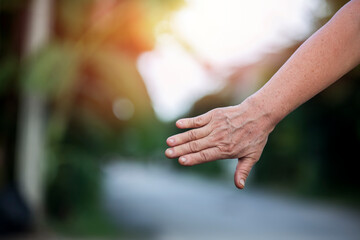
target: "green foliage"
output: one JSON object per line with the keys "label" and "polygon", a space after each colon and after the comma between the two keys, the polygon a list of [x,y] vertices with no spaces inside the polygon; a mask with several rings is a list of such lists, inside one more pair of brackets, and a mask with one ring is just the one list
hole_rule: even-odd
{"label": "green foliage", "polygon": [[57,159],[53,159],[53,163],[57,165],[52,169],[54,169],[49,177],[48,205],[49,213],[60,218],[65,218],[71,215],[75,211],[82,211],[88,209],[96,204],[99,192],[99,187],[100,173],[98,163],[93,155],[88,153],[83,150],[73,149],[70,147],[64,147],[60,149],[61,153],[56,154]]}
{"label": "green foliage", "polygon": [[66,235],[75,236],[90,236],[94,237],[99,236],[113,236],[118,234],[116,228],[110,223],[101,206],[101,190],[100,186],[101,180],[101,171],[98,153],[94,150],[90,148],[83,148],[69,144],[65,144],[60,148],[56,152],[52,151],[53,155],[49,159],[48,183],[46,196],[47,208],[47,212],[51,218],[51,226]]}
{"label": "green foliage", "polygon": [[[154,24],[180,1],[120,1],[111,8],[99,1],[85,0],[79,1],[61,0],[55,2],[55,14],[54,25],[56,29],[49,44],[27,59],[22,72],[21,86],[29,91],[45,96],[47,103],[46,149],[47,155],[47,181],[46,202],[49,217],[59,231],[73,235],[95,235],[112,231],[100,208],[100,189],[101,171],[100,164],[113,156],[124,156],[145,158],[163,151],[165,139],[168,134],[167,129],[155,117],[147,91],[141,77],[136,68],[136,56],[150,46]],[[135,110],[134,114],[130,120],[119,120],[114,115],[113,102],[124,97],[133,103]],[[93,15],[98,14],[96,6],[107,13],[93,19]]]}
{"label": "green foliage", "polygon": [[22,81],[23,86],[29,90],[37,92],[49,97],[56,97],[59,93],[63,93],[64,89],[69,90],[69,86],[73,83],[79,66],[78,63],[78,56],[75,51],[64,44],[56,43],[55,42],[45,47],[35,54],[28,58],[23,74]]}
{"label": "green foliage", "polygon": [[16,75],[17,71],[18,63],[17,59],[13,56],[8,56],[10,57],[6,58],[1,62],[0,63],[1,68],[0,75],[0,96],[4,94],[7,91],[12,79],[14,79]]}
{"label": "green foliage", "polygon": [[346,75],[334,85],[317,96],[284,119],[276,128],[270,136],[262,157],[256,168],[256,180],[262,184],[275,185],[297,192],[319,195],[334,195],[333,191],[335,187],[338,196],[356,195],[359,182],[356,171],[357,150],[360,143],[359,127],[360,107],[358,92],[360,85],[357,80],[359,76],[359,67]]}

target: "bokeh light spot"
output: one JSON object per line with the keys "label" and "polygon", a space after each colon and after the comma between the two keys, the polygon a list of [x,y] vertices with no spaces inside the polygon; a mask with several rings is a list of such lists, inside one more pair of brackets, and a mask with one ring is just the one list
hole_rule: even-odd
{"label": "bokeh light spot", "polygon": [[128,99],[124,98],[119,98],[113,102],[113,112],[116,117],[120,120],[125,121],[131,119],[134,114],[135,110],[133,103]]}

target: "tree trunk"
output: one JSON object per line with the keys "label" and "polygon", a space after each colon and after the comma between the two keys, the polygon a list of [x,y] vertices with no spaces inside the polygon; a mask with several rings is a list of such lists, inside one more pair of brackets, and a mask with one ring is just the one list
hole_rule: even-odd
{"label": "tree trunk", "polygon": [[[44,162],[45,124],[45,98],[40,94],[28,89],[22,88],[20,95],[20,106],[18,123],[17,158],[17,179],[20,191],[35,218],[35,224],[42,220],[43,213],[43,203],[44,183],[43,178]],[[24,57],[31,55],[37,51],[41,47],[46,44],[50,36],[51,22],[51,14],[52,0],[32,0],[28,16],[26,37],[24,50],[25,49]]]}

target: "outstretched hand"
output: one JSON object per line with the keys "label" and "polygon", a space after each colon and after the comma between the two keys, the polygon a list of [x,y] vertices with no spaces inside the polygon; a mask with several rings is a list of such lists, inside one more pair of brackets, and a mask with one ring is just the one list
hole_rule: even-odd
{"label": "outstretched hand", "polygon": [[181,129],[192,129],[182,133],[172,136],[167,139],[168,148],[164,154],[169,158],[179,158],[179,163],[186,166],[191,166],[216,160],[238,158],[238,163],[235,172],[234,178],[235,184],[240,189],[244,188],[246,180],[253,166],[259,159],[261,155],[269,134],[273,130],[274,126],[271,121],[270,115],[263,112],[258,108],[249,103],[249,101],[245,101],[241,104],[233,107],[219,108],[210,111],[200,116],[192,118],[181,119],[176,122],[176,126]]}
{"label": "outstretched hand", "polygon": [[360,0],[354,0],[348,2],[331,20],[301,45],[292,56],[262,88],[238,106],[216,109],[195,118],[182,119],[176,122],[177,127],[184,129],[193,128],[189,131],[167,138],[167,144],[171,147],[164,152],[168,158],[179,158],[180,164],[188,166],[226,158],[239,158],[235,173],[235,186],[243,188],[250,171],[254,164],[259,160],[269,134],[278,122],[293,110],[333,83],[350,70],[359,64],[360,58],[359,44],[360,40]]}

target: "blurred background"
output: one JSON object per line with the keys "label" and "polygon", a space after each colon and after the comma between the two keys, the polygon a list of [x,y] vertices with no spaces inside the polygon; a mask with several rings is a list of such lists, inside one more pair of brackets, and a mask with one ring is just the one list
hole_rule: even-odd
{"label": "blurred background", "polygon": [[174,126],[175,119],[201,114],[213,108],[237,104],[263,86],[303,41],[327,21],[347,1],[337,0],[130,0],[0,0],[0,238],[15,237],[30,239],[92,238],[105,239],[360,239],[360,182],[357,165],[360,142],[360,67],[355,68],[335,84],[293,112],[279,124],[271,135],[260,162],[253,169],[245,191],[240,191],[232,184],[236,160],[219,161],[189,168],[179,166],[176,160],[167,160],[164,155],[166,137],[180,132]]}

